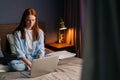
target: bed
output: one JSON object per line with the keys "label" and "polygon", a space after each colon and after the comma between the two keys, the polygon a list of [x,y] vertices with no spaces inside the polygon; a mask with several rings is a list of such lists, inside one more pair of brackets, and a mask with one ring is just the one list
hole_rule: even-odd
{"label": "bed", "polygon": [[[55,72],[53,72],[37,77],[33,78],[29,78],[23,74],[21,73],[23,72],[0,72],[0,80],[80,80],[81,76],[82,66],[82,60],[81,58],[73,57],[68,57],[70,58],[60,59],[58,66],[58,67]],[[5,60],[0,63],[0,66],[2,65],[3,66],[7,67],[7,64],[3,65],[5,64],[1,64],[3,63],[6,62],[7,63],[11,60],[15,58],[16,57],[8,57],[10,56],[14,56],[12,55],[11,54],[10,47],[9,47],[10,45],[7,39],[6,40],[6,35],[12,33],[13,33],[13,32],[16,28],[19,25],[17,24],[0,24],[0,30],[1,46],[2,51],[4,54]],[[41,30],[42,28],[45,33],[45,27],[44,23],[39,23]],[[53,53],[55,52],[51,50],[46,48],[45,50],[47,54],[49,53]],[[0,62],[1,62],[2,59],[3,61],[3,57],[1,60],[0,58]],[[6,54],[9,54],[9,56],[6,56]],[[8,61],[5,61],[6,60]]]}

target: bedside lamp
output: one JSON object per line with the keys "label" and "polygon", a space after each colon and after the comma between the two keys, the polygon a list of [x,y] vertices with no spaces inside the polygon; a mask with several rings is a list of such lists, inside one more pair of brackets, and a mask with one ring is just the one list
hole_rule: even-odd
{"label": "bedside lamp", "polygon": [[65,30],[68,28],[65,27],[63,19],[60,19],[60,20],[59,33],[59,43],[65,43]]}

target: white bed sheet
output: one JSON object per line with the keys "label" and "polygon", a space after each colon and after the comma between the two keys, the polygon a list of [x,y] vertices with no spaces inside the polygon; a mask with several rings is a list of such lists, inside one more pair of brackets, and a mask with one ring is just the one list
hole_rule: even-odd
{"label": "white bed sheet", "polygon": [[58,67],[56,71],[57,72],[52,72],[48,74],[41,76],[33,78],[28,78],[22,74],[20,73],[22,72],[15,72],[17,73],[13,72],[14,73],[10,72],[6,73],[5,75],[5,73],[1,74],[0,72],[0,80],[80,80],[81,79],[82,65],[82,59],[74,57],[66,59],[63,60],[60,60],[59,66]]}

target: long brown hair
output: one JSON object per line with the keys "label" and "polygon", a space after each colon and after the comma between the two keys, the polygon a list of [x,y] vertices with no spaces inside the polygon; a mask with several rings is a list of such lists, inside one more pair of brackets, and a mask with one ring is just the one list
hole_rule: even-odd
{"label": "long brown hair", "polygon": [[25,39],[26,38],[25,34],[25,30],[24,29],[26,26],[26,21],[25,21],[27,16],[30,15],[34,15],[36,17],[36,21],[33,27],[32,28],[33,39],[34,41],[39,40],[39,32],[38,19],[37,14],[35,10],[36,9],[30,8],[29,8],[25,10],[22,16],[21,21],[16,30],[14,31],[20,31],[21,33],[21,39]]}

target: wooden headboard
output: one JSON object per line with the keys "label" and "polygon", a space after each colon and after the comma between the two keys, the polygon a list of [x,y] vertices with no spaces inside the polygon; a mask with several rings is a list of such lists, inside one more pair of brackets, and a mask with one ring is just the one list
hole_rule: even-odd
{"label": "wooden headboard", "polygon": [[[9,48],[7,47],[9,46],[6,36],[8,34],[13,33],[16,28],[17,28],[18,24],[0,24],[0,34],[1,44],[1,48],[3,52],[7,52]],[[45,32],[45,24],[42,22],[40,22],[39,25],[41,29]]]}

